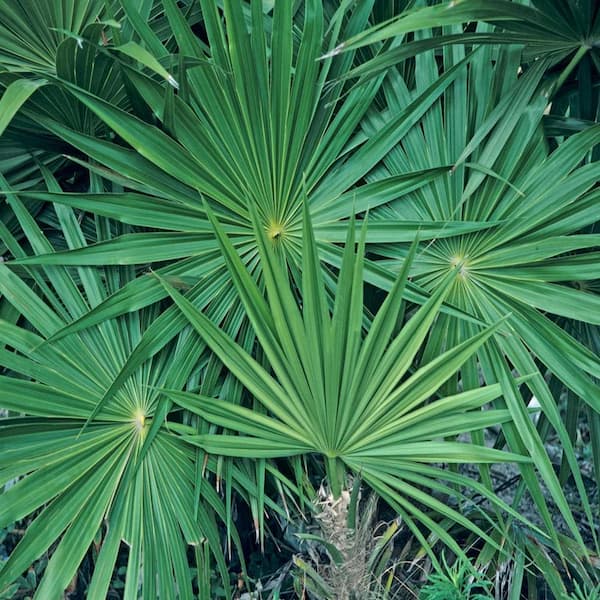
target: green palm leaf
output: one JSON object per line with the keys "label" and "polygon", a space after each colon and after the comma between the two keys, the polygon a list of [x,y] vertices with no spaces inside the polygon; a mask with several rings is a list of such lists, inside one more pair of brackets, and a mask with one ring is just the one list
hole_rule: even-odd
{"label": "green palm leaf", "polygon": [[[491,3],[480,0],[462,0],[458,2],[444,2],[403,12],[356,35],[336,47],[333,52],[337,53],[353,50],[399,36],[403,37],[413,32],[442,26],[442,35],[425,40],[420,39],[386,49],[355,69],[350,75],[371,77],[416,54],[449,44],[520,44],[524,46],[524,62],[547,58],[553,63],[565,62],[556,87],[560,88],[575,67],[584,59],[584,69],[589,73],[591,65],[585,65],[591,54],[597,60],[597,42],[600,36],[600,22],[597,17],[597,9],[592,1],[576,2],[568,1],[557,3],[546,0],[534,0],[528,5],[502,0]],[[480,27],[474,32],[468,31],[464,24],[477,21],[495,24],[495,29]],[[583,98],[587,101],[592,92],[588,84],[586,89],[581,89]]]}
{"label": "green palm leaf", "polygon": [[[541,375],[547,368],[597,410],[598,389],[591,378],[598,376],[600,364],[595,356],[552,322],[551,313],[595,324],[599,305],[597,295],[566,286],[568,278],[562,262],[572,265],[571,277],[597,279],[589,249],[597,246],[596,235],[580,231],[597,219],[591,208],[596,202],[597,166],[583,162],[600,140],[600,130],[596,125],[570,138],[549,154],[541,141],[540,126],[546,99],[535,89],[543,72],[531,70],[522,78],[508,77],[504,69],[492,71],[491,88],[480,84],[479,77],[485,65],[490,65],[491,54],[481,51],[471,70],[465,70],[462,82],[449,90],[417,127],[383,160],[385,166],[371,176],[373,181],[419,166],[426,169],[450,161],[456,165],[451,172],[399,202],[372,209],[371,219],[418,218],[428,221],[458,217],[502,222],[496,227],[471,234],[437,239],[432,243],[423,243],[410,270],[416,282],[431,291],[444,287],[445,276],[457,266],[461,269],[448,298],[453,305],[490,323],[509,313],[507,324],[515,335],[497,337],[479,353],[480,361],[489,365],[485,376],[489,384],[498,381],[498,361],[502,357],[521,373],[532,373],[539,368],[541,374],[527,383],[559,437],[588,514],[592,515],[574,454],[555,402]],[[575,537],[580,534],[542,445],[516,392],[504,389],[504,397],[514,399],[508,404],[521,436],[527,432],[528,448],[535,448],[534,457]],[[444,314],[433,327],[428,356],[436,356],[445,344],[458,344],[473,335],[473,327]],[[389,266],[404,267],[410,244],[399,241],[371,247]],[[399,88],[408,100],[413,96],[397,70],[386,91],[391,111],[395,108]],[[437,68],[430,53],[417,57],[423,85],[436,77]],[[489,90],[498,85],[511,86],[512,92],[501,98],[495,109]],[[475,362],[465,366],[461,376],[479,386]],[[457,120],[473,133],[471,140],[455,130]],[[435,147],[438,155],[415,153],[417,147]],[[542,506],[543,498],[537,490],[533,495]],[[447,64],[454,64],[455,58],[446,53]],[[568,256],[576,251],[580,255],[575,261]],[[573,363],[563,360],[566,355],[575,357]],[[507,50],[505,60],[515,60]],[[486,355],[488,347],[493,348],[491,357]],[[504,103],[512,99],[512,110]],[[467,166],[466,159],[476,162]]]}
{"label": "green palm leaf", "polygon": [[[5,526],[34,513],[34,520],[0,572],[0,589],[4,588],[57,542],[37,592],[39,597],[57,597],[68,586],[94,539],[100,534],[101,548],[88,594],[105,597],[122,541],[130,547],[125,597],[137,597],[140,580],[144,597],[176,597],[193,598],[187,555],[188,545],[207,544],[225,583],[229,579],[218,523],[230,519],[222,500],[208,480],[199,488],[196,450],[165,425],[165,415],[171,405],[157,389],[162,386],[184,389],[203,349],[195,336],[183,335],[134,371],[106,404],[101,399],[158,313],[152,309],[122,317],[51,344],[45,343],[49,335],[105,298],[111,286],[132,273],[81,268],[76,276],[65,267],[50,267],[26,280],[0,264],[0,292],[30,324],[23,326],[0,321],[0,362],[5,372],[0,377],[1,405],[13,415],[0,421],[2,454],[0,469],[2,483],[19,480],[0,496],[0,522]],[[47,253],[52,247],[16,195],[11,202],[33,250]],[[56,212],[71,247],[83,245],[81,229],[71,209],[57,206]],[[243,492],[253,485],[237,465],[233,467],[231,485]],[[216,460],[207,462],[207,473],[217,472]],[[10,250],[18,256],[23,250],[13,241]],[[236,530],[228,524],[235,543],[239,545]],[[97,418],[82,430],[93,414]],[[186,426],[188,434],[199,430]]]}
{"label": "green palm leaf", "polygon": [[[445,288],[423,305],[400,333],[394,333],[390,325],[396,322],[401,306],[401,289],[406,283],[406,274],[397,281],[394,295],[389,295],[365,339],[362,332],[362,270],[365,232],[356,251],[351,227],[338,282],[338,293],[332,314],[329,309],[314,237],[306,207],[303,252],[303,307],[299,309],[278,251],[270,246],[255,214],[255,228],[265,279],[266,299],[253,280],[219,223],[210,216],[232,277],[274,375],[270,374],[164,279],[160,280],[192,325],[217,356],[267,410],[266,415],[222,399],[166,390],[167,395],[176,403],[227,430],[237,431],[239,435],[209,433],[185,438],[211,453],[240,457],[271,457],[318,453],[325,459],[330,485],[340,493],[344,468],[359,473],[393,505],[410,514],[460,552],[449,536],[417,507],[421,501],[436,508],[438,504],[403,480],[402,463],[529,461],[526,456],[511,454],[475,445],[439,440],[463,431],[511,419],[508,411],[481,412],[481,407],[501,394],[499,385],[435,400],[439,387],[495,332],[490,327],[457,348],[450,348],[430,365],[418,365],[414,372],[410,371],[415,355],[426,337],[445,294],[451,289],[454,277],[448,279]],[[452,509],[444,508],[443,513],[487,538],[482,530]],[[357,361],[366,362],[373,354],[377,364],[357,370]],[[311,344],[310,334],[320,338],[319,349]],[[489,494],[491,501],[508,508]],[[426,485],[437,486],[425,477]]]}

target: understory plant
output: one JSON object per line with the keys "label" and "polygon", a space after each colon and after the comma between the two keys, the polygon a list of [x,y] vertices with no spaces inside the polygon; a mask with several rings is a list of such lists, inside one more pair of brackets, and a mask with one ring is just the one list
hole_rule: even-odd
{"label": "understory plant", "polygon": [[[12,533],[0,571],[0,595],[34,593],[36,598],[60,598],[66,590],[93,598],[215,598],[249,594],[268,562],[278,592],[327,598],[350,597],[363,584],[363,596],[395,597],[401,590],[398,547],[389,542],[402,534],[402,560],[424,570],[410,581],[428,598],[490,594],[515,600],[526,594],[589,595],[598,585],[597,488],[600,463],[598,161],[600,142],[600,8],[591,0],[461,1],[413,0],[222,0],[5,0],[0,3],[0,451],[0,528]],[[380,539],[370,524],[391,523]],[[301,537],[286,541],[286,522]],[[256,558],[274,547],[272,561]]]}
{"label": "understory plant", "polygon": [[419,600],[487,600],[491,598],[492,583],[479,573],[474,575],[467,564],[459,561],[449,566],[446,559],[442,557],[443,570],[430,575],[427,583],[420,591]]}

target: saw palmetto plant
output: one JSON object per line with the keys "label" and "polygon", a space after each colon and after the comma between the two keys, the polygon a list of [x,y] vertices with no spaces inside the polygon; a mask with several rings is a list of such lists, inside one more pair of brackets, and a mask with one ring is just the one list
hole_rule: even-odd
{"label": "saw palmetto plant", "polygon": [[[600,432],[598,256],[598,28],[600,12],[592,1],[424,1],[76,0],[50,3],[4,0],[0,2],[0,192],[7,200],[0,205],[0,428],[0,527],[22,522],[25,531],[0,571],[0,592],[18,580],[39,557],[49,558],[36,597],[57,598],[79,577],[90,598],[119,592],[127,598],[231,596],[233,582],[247,586],[245,530],[257,551],[279,541],[271,520],[302,519],[323,479],[335,503],[349,478],[360,479],[413,537],[414,556],[442,572],[440,547],[472,576],[515,565],[513,598],[534,593],[541,570],[555,593],[572,590],[568,570],[586,572],[585,586],[594,589],[597,546],[597,504],[588,487],[600,468],[597,439],[585,465],[574,442]],[[495,462],[514,473],[514,494],[497,494]],[[112,589],[120,567],[127,567],[122,592]],[[534,520],[519,515],[524,500],[534,506]]]}
{"label": "saw palmetto plant", "polygon": [[[598,296],[572,283],[596,280],[598,236],[587,227],[595,222],[598,202],[598,166],[585,160],[600,140],[600,128],[593,126],[573,136],[548,157],[540,125],[546,101],[543,93],[533,91],[542,72],[530,71],[517,81],[517,65],[507,53],[493,55],[484,47],[470,69],[463,72],[462,85],[453,87],[383,160],[379,168],[368,176],[373,181],[409,169],[447,162],[453,165],[447,174],[398,201],[371,210],[372,220],[393,218],[432,221],[443,219],[481,223],[481,231],[421,242],[422,249],[411,270],[414,282],[432,291],[440,285],[450,267],[457,266],[460,272],[448,299],[455,306],[490,323],[507,314],[514,337],[495,336],[480,352],[477,361],[462,369],[462,385],[470,381],[477,387],[480,368],[488,382],[501,381],[507,406],[534,456],[548,486],[554,487],[558,507],[567,507],[539,438],[520,399],[508,389],[506,375],[516,368],[521,373],[541,373],[526,384],[543,407],[545,418],[565,442],[563,449],[582,490],[583,486],[557,404],[542,377],[549,371],[598,411],[598,391],[593,379],[599,376],[597,356],[555,323],[555,316],[573,318],[597,327],[599,310]],[[451,315],[440,315],[430,340],[429,353],[435,355],[448,344],[457,344],[473,333],[472,325]],[[371,246],[387,266],[404,265],[409,245],[399,242]],[[385,90],[391,108],[412,96],[403,78],[397,72]],[[417,56],[418,86],[427,85],[428,79],[437,77],[432,55]],[[452,66],[457,56],[448,53],[443,58]],[[434,150],[424,154],[414,152],[420,145]],[[496,90],[503,85],[510,91],[498,98]],[[487,70],[485,87],[479,86],[483,68]],[[572,359],[564,362],[565,353]],[[455,128],[461,122],[460,134]]]}
{"label": "saw palmetto plant", "polygon": [[[500,385],[471,390],[427,402],[495,330],[489,327],[458,346],[449,348],[429,363],[409,371],[456,273],[451,273],[442,287],[414,315],[400,331],[395,331],[403,304],[403,295],[410,259],[363,337],[363,267],[364,237],[355,251],[353,225],[349,229],[333,309],[329,309],[310,220],[305,216],[300,309],[286,273],[258,222],[255,231],[265,278],[266,300],[217,222],[213,222],[233,280],[272,372],[272,375],[171,286],[163,283],[199,335],[261,405],[246,408],[226,400],[167,390],[166,394],[177,404],[230,431],[245,435],[205,434],[183,436],[211,454],[259,459],[316,454],[323,460],[328,481],[336,498],[340,494],[348,471],[361,476],[411,524],[418,519],[458,553],[462,550],[422,509],[414,505],[415,500],[455,519],[463,519],[449,506],[422,492],[424,486],[452,495],[450,487],[436,480],[448,477],[436,463],[461,462],[486,463],[505,460],[527,463],[524,457],[473,444],[439,440],[480,428],[477,421],[499,423],[509,418],[509,411],[479,410],[500,394]],[[455,475],[462,485],[470,485],[467,479]]]}
{"label": "saw palmetto plant", "polygon": [[[69,584],[93,540],[100,548],[88,597],[105,597],[122,541],[129,547],[125,596],[136,595],[141,575],[145,597],[173,597],[176,579],[179,597],[192,597],[192,581],[187,559],[187,547],[195,547],[199,570],[208,551],[213,554],[224,578],[228,579],[217,521],[227,519],[224,503],[211,485],[201,486],[196,451],[164,424],[165,402],[160,400],[159,387],[181,387],[192,381],[202,346],[189,331],[140,367],[102,409],[97,410],[101,398],[144,333],[152,327],[159,310],[151,308],[121,317],[49,345],[44,342],[67,321],[97,304],[131,277],[131,269],[94,270],[83,268],[74,272],[62,267],[50,267],[38,272],[11,273],[3,264],[2,294],[20,315],[23,326],[0,320],[3,374],[0,386],[3,407],[16,416],[2,420],[2,483],[14,482],[2,496],[0,522],[5,526],[33,513],[35,517],[1,571],[0,589],[15,580],[33,561],[55,544],[53,552],[37,592],[39,598],[57,598]],[[33,249],[46,253],[53,248],[19,199],[12,198],[11,204]],[[56,215],[69,247],[85,246],[84,237],[72,209],[56,206]],[[110,236],[110,226],[102,219],[97,222],[98,237]],[[22,254],[22,246],[3,233],[14,256]],[[237,468],[231,477],[245,477]],[[204,467],[215,470],[211,460]]]}

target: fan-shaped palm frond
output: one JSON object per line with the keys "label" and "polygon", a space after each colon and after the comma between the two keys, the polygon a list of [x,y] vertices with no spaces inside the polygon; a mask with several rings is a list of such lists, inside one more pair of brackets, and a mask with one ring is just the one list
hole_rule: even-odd
{"label": "fan-shaped palm frond", "polygon": [[[460,345],[450,348],[429,363],[419,363],[413,372],[413,362],[457,274],[452,273],[434,295],[415,314],[400,331],[396,332],[410,259],[363,338],[363,271],[364,233],[356,251],[352,226],[346,244],[334,308],[330,311],[310,221],[305,210],[300,308],[277,250],[270,245],[257,215],[254,226],[265,278],[266,300],[219,224],[212,218],[228,267],[273,374],[268,371],[163,279],[163,284],[194,327],[231,373],[250,391],[258,403],[253,410],[221,399],[173,391],[166,392],[176,403],[239,435],[200,434],[184,438],[217,455],[264,458],[316,453],[323,458],[333,492],[339,495],[347,469],[359,474],[401,514],[420,540],[425,540],[414,520],[419,521],[458,553],[463,550],[421,507],[428,507],[494,543],[489,536],[452,507],[436,498],[436,493],[455,495],[448,482],[477,489],[513,516],[517,514],[475,481],[442,470],[437,463],[514,461],[527,462],[528,458],[476,445],[449,441],[461,432],[474,431],[509,418],[508,410],[481,410],[501,393],[499,384],[439,398],[438,390],[498,327],[485,329]],[[423,492],[423,487],[434,490],[433,496]]]}
{"label": "fan-shaped palm frond", "polygon": [[[564,63],[555,89],[559,89],[573,70],[586,57],[591,60],[587,68],[597,73],[599,64],[600,12],[594,0],[533,0],[529,3],[512,2],[508,0],[498,0],[493,3],[477,0],[460,0],[435,3],[399,13],[343,42],[335,48],[334,53],[345,52],[415,32],[442,26],[442,34],[426,40],[417,38],[403,45],[393,44],[351,72],[351,76],[366,75],[370,77],[420,52],[448,45],[461,44],[518,44],[524,47],[524,62],[530,62],[544,58],[553,64]],[[474,22],[485,22],[493,24],[494,28],[479,27],[475,29],[464,26]],[[588,83],[582,98],[588,101],[591,90]]]}
{"label": "fan-shaped palm frond", "polygon": [[[0,523],[5,526],[32,514],[34,520],[0,572],[0,590],[17,578],[34,560],[52,548],[51,557],[36,595],[41,598],[57,598],[69,584],[93,541],[100,535],[100,549],[88,593],[89,597],[105,598],[122,541],[129,547],[125,598],[137,597],[140,581],[146,598],[194,598],[187,554],[189,545],[197,547],[196,558],[208,551],[214,556],[227,590],[229,578],[224,558],[222,535],[216,522],[226,521],[235,542],[239,544],[229,511],[209,481],[200,486],[203,467],[214,472],[218,466],[212,458],[202,467],[202,456],[164,423],[171,404],[159,391],[160,387],[186,388],[203,347],[194,333],[189,330],[133,372],[116,394],[98,412],[96,408],[131,353],[160,312],[155,308],[129,314],[48,345],[47,338],[98,303],[132,276],[131,269],[99,269],[52,267],[18,274],[0,264],[0,293],[12,304],[23,325],[0,320],[0,393],[2,407],[12,412],[0,422],[1,483],[14,482],[0,497]],[[52,247],[17,196],[10,196],[11,205],[34,252],[52,252]],[[73,210],[56,205],[56,215],[69,247],[83,247],[86,243]],[[231,486],[248,489],[252,482],[241,464],[232,466],[229,477]],[[12,254],[19,257],[25,251],[13,237],[2,235]],[[109,233],[101,219],[98,223],[98,236]],[[199,431],[189,421],[186,430]]]}
{"label": "fan-shaped palm frond", "polygon": [[[526,384],[560,437],[565,457],[574,472],[585,504],[587,497],[556,402],[542,377],[549,370],[598,412],[599,389],[592,380],[600,374],[599,358],[552,321],[553,314],[597,325],[600,308],[598,296],[563,284],[575,280],[590,281],[598,278],[597,235],[580,231],[597,220],[598,164],[583,161],[600,141],[600,129],[597,125],[571,137],[549,154],[540,126],[547,97],[537,88],[544,68],[531,69],[522,79],[517,76],[519,53],[479,49],[479,56],[429,112],[368,177],[370,183],[408,170],[425,169],[450,162],[454,167],[435,181],[397,201],[370,211],[373,221],[391,219],[488,221],[490,228],[474,233],[423,242],[411,269],[415,282],[432,291],[442,285],[448,272],[459,266],[459,274],[448,297],[452,304],[488,323],[510,313],[508,322],[515,335],[508,338],[496,336],[478,352],[479,368],[474,361],[462,371],[463,382],[478,386],[480,366],[488,382],[503,381],[504,395],[520,433],[526,440],[575,535],[577,528],[522,399],[507,378],[512,368],[521,373],[541,372]],[[391,113],[410,102],[438,74],[433,55],[425,53],[417,57],[416,90],[412,92],[398,72],[391,73],[385,91]],[[473,325],[445,314],[434,325],[427,355],[436,356],[445,346],[460,343],[474,333]],[[409,243],[399,241],[370,247],[388,267],[400,269],[409,251]],[[447,66],[453,65],[463,54],[455,51],[443,54]],[[386,113],[374,116],[371,127],[382,127]],[[429,153],[418,152],[418,148],[429,148]],[[498,89],[510,90],[498,96]]]}

